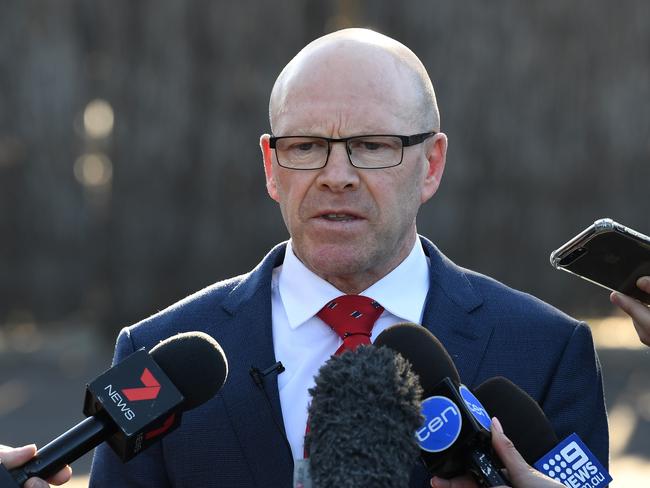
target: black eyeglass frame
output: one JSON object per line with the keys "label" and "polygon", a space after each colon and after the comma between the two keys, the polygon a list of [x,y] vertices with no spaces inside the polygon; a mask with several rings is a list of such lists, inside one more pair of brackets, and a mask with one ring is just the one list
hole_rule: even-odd
{"label": "black eyeglass frame", "polygon": [[[403,160],[404,148],[422,143],[428,138],[438,134],[438,131],[431,131],[407,136],[403,135],[387,134],[369,134],[359,135],[342,138],[332,138],[306,135],[302,136],[270,136],[269,141],[269,147],[275,150],[277,162],[281,167],[294,170],[314,170],[324,168],[327,164],[331,150],[331,143],[346,142],[346,151],[350,164],[354,167],[360,169],[383,169],[397,166],[401,164]],[[395,137],[400,139],[402,143],[402,150],[399,162],[385,166],[368,167],[355,165],[351,159],[349,148],[347,144],[350,140],[367,137]],[[311,168],[298,168],[284,165],[280,163],[280,159],[277,154],[277,149],[276,144],[278,140],[292,138],[304,138],[318,139],[326,141],[328,144],[327,154],[324,162],[322,166]]]}

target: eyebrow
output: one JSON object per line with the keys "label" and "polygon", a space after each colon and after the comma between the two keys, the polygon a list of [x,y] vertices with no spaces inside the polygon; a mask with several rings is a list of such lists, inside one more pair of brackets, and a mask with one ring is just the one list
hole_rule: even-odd
{"label": "eyebrow", "polygon": [[[294,130],[286,131],[282,136],[292,136],[315,137],[331,138],[331,132],[324,134],[322,128],[315,125],[313,125],[308,128],[302,126]],[[389,135],[399,133],[401,131],[394,129],[376,129],[364,128],[366,129],[356,130],[348,134],[338,134],[340,138],[345,138],[368,135]]]}

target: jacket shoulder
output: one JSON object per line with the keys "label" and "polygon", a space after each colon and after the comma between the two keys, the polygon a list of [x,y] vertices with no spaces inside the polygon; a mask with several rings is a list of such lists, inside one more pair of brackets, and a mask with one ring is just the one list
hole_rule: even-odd
{"label": "jacket shoulder", "polygon": [[243,306],[262,306],[263,301],[270,301],[272,270],[284,260],[285,243],[280,243],[271,250],[254,269],[246,273],[214,283],[190,295],[149,317],[123,329],[118,337],[116,350],[121,351],[143,347],[150,348],[161,340],[181,332],[202,331],[214,336],[224,323],[228,322],[236,310]]}
{"label": "jacket shoulder", "polygon": [[159,341],[178,333],[196,330],[204,331],[209,328],[209,324],[219,322],[219,317],[225,313],[222,305],[230,295],[247,277],[250,273],[217,282],[197,291],[177,302],[128,327],[123,328],[118,337],[118,346],[120,341],[129,338],[133,344],[133,350],[143,346],[149,348]]}
{"label": "jacket shoulder", "polygon": [[499,330],[504,331],[525,331],[531,340],[537,336],[562,342],[568,340],[579,328],[586,328],[589,336],[590,332],[586,324],[572,317],[548,303],[526,292],[512,288],[495,279],[470,270],[464,270],[468,280],[474,288],[483,298],[482,313],[499,317]]}

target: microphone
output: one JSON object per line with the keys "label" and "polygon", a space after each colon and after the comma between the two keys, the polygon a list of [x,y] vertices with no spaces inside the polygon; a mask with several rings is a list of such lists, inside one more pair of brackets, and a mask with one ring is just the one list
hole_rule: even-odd
{"label": "microphone", "polygon": [[592,488],[606,487],[613,479],[575,432],[558,443],[558,439],[548,419],[536,401],[511,381],[503,377],[497,377],[487,380],[475,389],[476,395],[491,414],[498,417],[506,434],[511,440],[526,462],[545,474],[569,487],[577,487],[588,486]]}
{"label": "microphone", "polygon": [[106,440],[123,461],[127,461],[177,427],[180,423],[182,412],[199,406],[214,396],[224,383],[228,372],[227,360],[219,344],[210,336],[201,332],[188,332],[175,335],[159,343],[148,353],[142,348],[111,368],[87,385],[83,412],[87,418],[37,451],[36,456],[24,465],[9,471],[10,477],[0,467],[0,488],[9,488],[23,485],[28,478],[35,476],[46,479],[87,452]]}
{"label": "microphone", "polygon": [[504,432],[508,436],[527,463],[531,465],[556,445],[559,441],[550,422],[536,401],[520,388],[505,377],[494,377],[485,381],[474,390],[476,396],[492,417],[496,416],[501,422]]}
{"label": "microphone", "polygon": [[[308,463],[313,488],[337,487],[342,488],[402,488],[408,485],[411,472],[416,462],[419,450],[413,433],[421,424],[420,403],[422,390],[408,362],[388,349],[369,346],[361,346],[356,349],[331,358],[321,368],[315,378],[315,386],[309,390],[312,400],[309,407],[310,429],[305,441],[309,454]],[[293,486],[309,486],[304,481]]]}
{"label": "microphone", "polygon": [[266,369],[261,370],[255,366],[251,366],[249,370],[249,374],[257,387],[262,393],[274,424],[283,441],[291,458],[293,456],[289,442],[287,438],[283,424],[282,419],[277,416],[270,397],[265,386],[265,378],[274,373],[276,377],[285,371],[285,368],[281,361],[277,361]]}
{"label": "microphone", "polygon": [[410,323],[400,323],[392,326],[383,331],[374,342],[376,346],[389,348],[399,353],[411,363],[420,380],[424,391],[422,405],[422,410],[425,420],[415,433],[421,450],[421,459],[430,474],[446,478],[452,478],[470,471],[479,483],[485,486],[509,485],[508,481],[499,471],[492,455],[490,427],[490,417],[479,401],[468,388],[461,384],[459,375],[450,356],[438,339],[422,326]]}
{"label": "microphone", "polygon": [[260,389],[264,390],[264,378],[269,375],[273,373],[278,375],[285,371],[285,368],[281,362],[282,361],[278,361],[266,369],[262,370],[254,366],[250,367],[249,374],[255,383]]}

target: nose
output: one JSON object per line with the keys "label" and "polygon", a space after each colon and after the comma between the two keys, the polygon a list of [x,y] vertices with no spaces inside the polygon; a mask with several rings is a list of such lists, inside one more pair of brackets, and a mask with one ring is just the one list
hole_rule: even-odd
{"label": "nose", "polygon": [[328,190],[334,192],[350,191],[358,188],[359,184],[359,178],[358,169],[352,166],[348,157],[346,144],[341,142],[331,143],[329,157],[326,166],[319,171],[316,182],[319,189]]}

